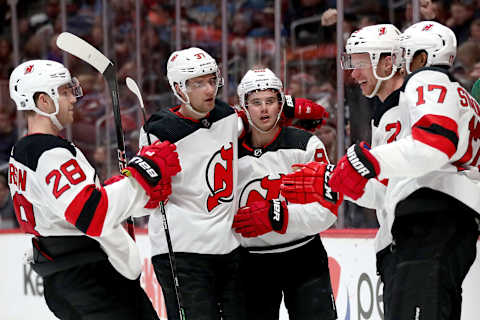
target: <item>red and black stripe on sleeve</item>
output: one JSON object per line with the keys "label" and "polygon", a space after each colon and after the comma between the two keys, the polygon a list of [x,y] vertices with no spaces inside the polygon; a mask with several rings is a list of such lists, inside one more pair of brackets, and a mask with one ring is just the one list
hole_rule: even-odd
{"label": "red and black stripe on sleeve", "polygon": [[77,227],[81,231],[90,236],[101,236],[102,231],[106,216],[108,205],[108,198],[104,188],[98,189],[93,184],[85,186],[82,190],[74,199],[65,212],[66,220]]}
{"label": "red and black stripe on sleeve", "polygon": [[412,137],[416,140],[426,144],[443,152],[450,158],[454,155],[457,149],[458,141],[458,126],[455,121],[445,116],[437,115],[425,115],[420,120],[415,123],[412,129]]}

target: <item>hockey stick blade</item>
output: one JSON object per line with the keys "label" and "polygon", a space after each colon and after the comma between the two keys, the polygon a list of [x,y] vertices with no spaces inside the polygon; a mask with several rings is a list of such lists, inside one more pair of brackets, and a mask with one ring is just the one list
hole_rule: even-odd
{"label": "hockey stick blade", "polygon": [[[143,117],[144,122],[144,126],[147,122],[147,118],[143,100],[140,90],[136,82],[132,78],[128,77],[126,77],[126,84],[128,89],[134,93],[139,101]],[[150,145],[152,144],[149,132],[147,131],[145,127],[144,127],[147,137],[148,144]]]}
{"label": "hockey stick blade", "polygon": [[140,90],[136,82],[131,78],[130,77],[126,77],[126,84],[129,90],[133,92],[137,97],[139,101],[140,105],[140,106],[142,109],[143,112],[144,110],[144,103],[141,94]]}
{"label": "hockey stick blade", "polygon": [[113,63],[107,58],[98,50],[90,44],[84,40],[75,35],[68,32],[62,32],[58,37],[56,42],[58,47],[63,50],[75,56],[89,64],[103,74],[107,68],[109,64]]}
{"label": "hockey stick blade", "polygon": [[124,137],[121,119],[118,94],[118,86],[116,78],[116,71],[115,64],[106,57],[98,50],[90,44],[81,38],[68,32],[62,32],[57,39],[57,46],[61,49],[73,55],[87,63],[93,67],[104,76],[109,86],[111,93],[112,102],[118,148],[118,156],[120,171],[122,171],[126,166],[125,148]]}

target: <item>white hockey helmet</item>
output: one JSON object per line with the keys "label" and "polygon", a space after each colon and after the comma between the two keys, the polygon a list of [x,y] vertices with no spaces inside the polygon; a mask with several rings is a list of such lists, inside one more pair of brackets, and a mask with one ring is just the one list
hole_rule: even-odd
{"label": "white hockey helmet", "polygon": [[[368,97],[370,98],[376,95],[382,81],[387,80],[393,77],[402,64],[400,45],[400,37],[401,33],[393,24],[380,24],[365,27],[352,33],[347,41],[344,54],[342,56],[341,63],[343,70],[362,68],[368,66],[363,66],[355,65],[352,60],[352,54],[368,53],[374,76],[378,80],[375,88]],[[388,76],[380,77],[377,73],[377,66],[382,54],[387,54],[392,56],[392,71]]]}
{"label": "white hockey helmet", "polygon": [[[281,116],[285,99],[282,82],[269,68],[261,68],[257,69],[252,69],[247,72],[242,79],[237,88],[237,92],[239,99],[240,106],[245,110],[249,123],[259,131],[265,133],[270,132],[277,124]],[[279,101],[281,104],[279,112],[275,123],[272,128],[266,131],[259,128],[252,121],[248,110],[247,97],[250,92],[267,90],[272,89],[278,92],[279,96]]]}
{"label": "white hockey helmet", "polygon": [[[50,118],[53,123],[60,131],[63,127],[58,120],[56,116],[59,111],[58,96],[59,98],[58,88],[63,85],[68,84],[72,87],[73,94],[78,98],[84,95],[77,79],[71,77],[70,72],[65,68],[63,64],[54,61],[46,60],[31,60],[23,63],[16,67],[10,75],[9,86],[10,96],[15,103],[19,111],[33,110],[37,113]],[[54,113],[46,113],[38,108],[34,100],[34,94],[41,92],[45,93],[53,100],[56,109]]]}
{"label": "white hockey helmet", "polygon": [[457,45],[457,41],[454,32],[449,28],[435,21],[422,21],[411,26],[405,30],[401,36],[400,45],[403,57],[405,61],[407,73],[411,73],[410,66],[413,58],[416,52],[424,50],[427,54],[427,61],[425,66],[440,65],[452,66],[456,55]]}
{"label": "white hockey helmet", "polygon": [[[193,47],[173,52],[168,59],[167,68],[167,77],[172,90],[177,98],[184,103],[195,115],[203,117],[209,112],[200,112],[196,110],[191,106],[187,92],[187,80],[197,77],[210,74],[215,74],[217,78],[217,89],[223,85],[223,78],[222,78],[216,62],[207,52],[199,48]],[[175,84],[179,85],[180,90],[186,98],[186,100],[181,97],[175,88]]]}

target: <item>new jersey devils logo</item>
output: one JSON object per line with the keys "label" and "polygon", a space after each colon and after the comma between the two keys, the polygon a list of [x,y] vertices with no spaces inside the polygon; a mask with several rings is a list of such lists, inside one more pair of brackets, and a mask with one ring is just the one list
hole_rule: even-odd
{"label": "new jersey devils logo", "polygon": [[422,30],[422,31],[426,31],[430,30],[433,26],[433,24],[427,24],[429,25],[425,25]]}
{"label": "new jersey devils logo", "polygon": [[268,176],[250,181],[243,189],[240,195],[239,204],[240,206],[244,206],[256,201],[276,199],[280,197],[280,193],[281,177],[284,175],[282,174],[277,178],[269,178]]}
{"label": "new jersey devils logo", "polygon": [[206,171],[206,179],[207,185],[210,191],[210,194],[207,199],[207,208],[209,212],[211,211],[221,203],[233,201],[233,144],[230,142],[230,148],[226,149],[223,147],[212,156],[208,163]]}

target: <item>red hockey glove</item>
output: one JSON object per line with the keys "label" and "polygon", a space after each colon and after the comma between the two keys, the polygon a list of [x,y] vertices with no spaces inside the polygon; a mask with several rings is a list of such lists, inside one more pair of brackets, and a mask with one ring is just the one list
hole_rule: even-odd
{"label": "red hockey glove", "polygon": [[157,206],[159,201],[165,201],[171,193],[171,176],[177,174],[181,170],[175,145],[166,141],[161,143],[158,141],[149,146],[145,146],[139,151],[138,155],[132,158],[125,169],[123,174],[133,176],[145,190],[150,199],[149,203],[146,207],[151,208],[156,202]]}
{"label": "red hockey glove", "polygon": [[281,234],[285,234],[288,223],[288,209],[285,202],[278,199],[271,200],[266,200],[256,201],[247,206],[241,207],[235,215],[232,227],[235,229],[235,232],[239,233],[244,237],[256,237],[272,231],[275,231]]}
{"label": "red hockey glove", "polygon": [[285,108],[286,106],[285,114],[287,118],[305,119],[316,120],[324,119],[328,118],[329,114],[324,107],[308,99],[300,98],[295,98],[289,95],[285,95]]}
{"label": "red hockey glove", "polygon": [[340,159],[330,178],[330,185],[334,191],[340,192],[348,196],[354,200],[356,200],[363,195],[365,186],[369,179],[377,177],[380,172],[380,165],[373,155],[369,151],[370,147],[364,142],[362,142],[358,145],[353,145],[347,150],[347,154]]}
{"label": "red hockey glove", "polygon": [[302,204],[314,202],[319,202],[322,206],[326,208],[336,215],[338,214],[338,209],[343,199],[343,195],[332,191],[329,185],[329,181],[330,175],[333,170],[334,166],[325,163],[317,162],[311,162],[307,164],[296,164],[293,166],[301,167],[301,169],[292,173],[282,177],[281,193],[289,202]]}

